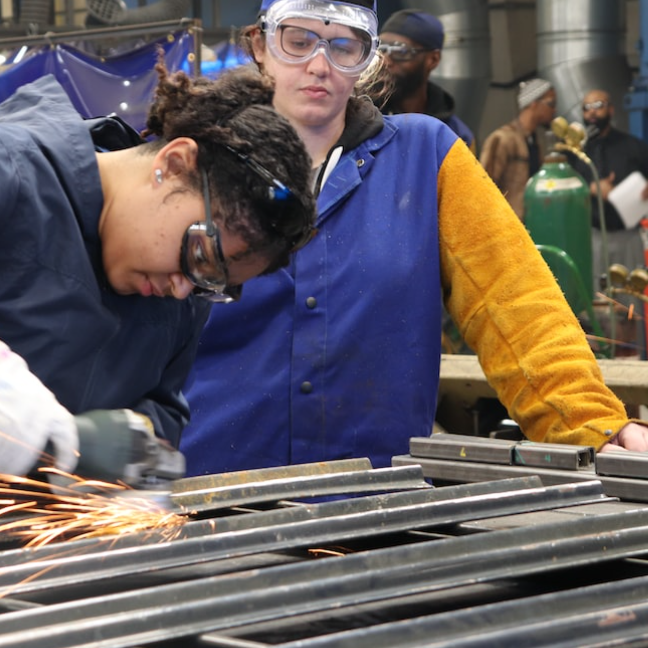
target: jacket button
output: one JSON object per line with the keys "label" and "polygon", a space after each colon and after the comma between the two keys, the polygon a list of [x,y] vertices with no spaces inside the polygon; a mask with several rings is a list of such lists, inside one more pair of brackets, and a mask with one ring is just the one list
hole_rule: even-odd
{"label": "jacket button", "polygon": [[306,304],[308,308],[313,309],[317,306],[317,300],[315,297],[311,296],[306,299]]}
{"label": "jacket button", "polygon": [[300,388],[301,392],[305,394],[309,394],[313,391],[313,387],[312,383],[308,381],[304,381],[301,385]]}
{"label": "jacket button", "polygon": [[356,163],[358,168],[364,167],[365,161],[364,159],[358,159]]}

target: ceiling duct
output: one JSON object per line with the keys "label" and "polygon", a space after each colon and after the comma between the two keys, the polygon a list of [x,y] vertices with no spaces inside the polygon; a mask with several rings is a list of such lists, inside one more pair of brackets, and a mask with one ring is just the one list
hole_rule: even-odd
{"label": "ceiling duct", "polygon": [[[537,0],[537,23],[538,75],[551,81],[557,91],[558,101],[557,112],[570,121],[582,121],[581,102],[585,93],[592,89],[601,89],[609,92],[615,105],[621,108],[632,78],[632,73],[625,54],[626,0]],[[619,109],[615,114],[615,124],[622,129],[627,129],[627,117],[624,111]]]}

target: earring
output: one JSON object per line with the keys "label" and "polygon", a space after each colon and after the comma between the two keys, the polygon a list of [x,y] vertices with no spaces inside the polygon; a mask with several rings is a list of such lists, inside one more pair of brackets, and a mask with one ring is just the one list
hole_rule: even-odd
{"label": "earring", "polygon": [[156,168],[154,172],[156,182],[160,185],[163,181],[163,172],[160,168]]}

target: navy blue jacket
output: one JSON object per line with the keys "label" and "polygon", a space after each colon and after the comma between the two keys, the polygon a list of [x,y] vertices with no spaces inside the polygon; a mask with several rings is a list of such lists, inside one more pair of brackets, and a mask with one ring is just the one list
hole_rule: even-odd
{"label": "navy blue jacket", "polygon": [[[26,359],[30,368],[73,414],[95,409],[131,408],[152,418],[157,433],[178,445],[180,432],[188,420],[188,406],[180,390],[192,363],[199,333],[208,313],[208,306],[192,298],[183,302],[176,299],[117,295],[109,286],[103,270],[98,225],[103,199],[93,139],[89,129],[102,133],[101,121],[86,122],[77,114],[60,85],[50,76],[23,87],[0,106],[0,279],[0,338]],[[130,146],[138,139],[119,125],[103,130],[110,148]]]}

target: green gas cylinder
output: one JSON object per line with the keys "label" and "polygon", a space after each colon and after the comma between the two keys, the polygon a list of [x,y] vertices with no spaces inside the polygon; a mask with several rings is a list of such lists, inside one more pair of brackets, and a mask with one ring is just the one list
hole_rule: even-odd
{"label": "green gas cylinder", "polygon": [[592,301],[593,295],[592,245],[591,240],[591,205],[589,187],[582,177],[569,164],[563,153],[551,152],[545,158],[542,167],[528,182],[524,193],[525,223],[527,229],[549,265],[573,310],[577,314],[585,307],[584,300]]}

